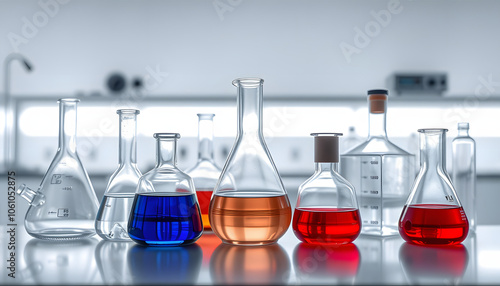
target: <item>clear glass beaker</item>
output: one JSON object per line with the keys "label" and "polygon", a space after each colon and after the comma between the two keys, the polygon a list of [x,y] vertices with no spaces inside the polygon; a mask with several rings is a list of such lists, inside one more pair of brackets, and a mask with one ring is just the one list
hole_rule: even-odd
{"label": "clear glass beaker", "polygon": [[415,177],[415,171],[414,156],[389,141],[386,131],[386,122],[388,90],[368,90],[369,128],[369,134],[366,141],[341,155],[340,174],[350,182],[356,189],[362,222],[362,234],[380,236],[398,235],[398,219],[405,202],[408,196],[411,184]]}
{"label": "clear glass beaker", "polygon": [[238,88],[238,131],[235,143],[229,155],[214,191],[209,210],[209,217],[212,229],[223,242],[244,245],[260,245],[274,243],[287,231],[291,220],[291,209],[288,197],[265,142],[262,131],[262,90],[263,80],[258,78],[241,78],[233,81],[233,85]]}
{"label": "clear glass beaker", "polygon": [[199,119],[198,124],[198,161],[196,165],[185,172],[193,179],[198,199],[200,205],[204,229],[211,230],[208,214],[211,197],[220,175],[221,169],[215,164],[213,150],[213,118],[216,114],[197,114]]}
{"label": "clear glass beaker", "polygon": [[406,241],[417,244],[425,245],[440,244],[451,245],[461,243],[467,236],[469,227],[468,220],[460,202],[450,178],[446,170],[446,135],[447,129],[435,129],[419,129],[420,135],[420,149],[421,167],[412,187],[411,192],[401,214],[399,222],[399,232]]}
{"label": "clear glass beaker", "polygon": [[177,140],[181,135],[177,133],[155,133],[156,145],[156,166],[151,170],[143,175],[139,180],[128,223],[128,232],[131,239],[140,245],[161,246],[173,246],[192,244],[201,236],[203,229],[200,210],[195,191],[193,180],[188,175],[177,168],[176,157]]}
{"label": "clear glass beaker", "polygon": [[475,140],[469,136],[469,123],[462,122],[464,123],[458,123],[458,135],[452,140],[452,180],[457,192],[457,195],[460,197],[469,222],[469,230],[475,232],[476,226],[476,145]]}
{"label": "clear glass beaker", "polygon": [[316,244],[343,244],[353,242],[361,232],[361,224],[359,211],[354,188],[351,184],[338,174],[339,150],[339,137],[342,133],[313,133],[314,139],[314,151],[315,173],[298,188],[298,196],[293,217],[293,229],[295,234],[300,241]]}
{"label": "clear glass beaker", "polygon": [[95,235],[94,222],[99,204],[91,182],[86,171],[81,162],[76,150],[77,108],[78,99],[59,99],[59,146],[57,152],[42,181],[37,191],[32,190],[24,184],[17,190],[17,194],[26,199],[30,204],[25,219],[25,229],[32,237],[43,239],[75,239],[89,237]]}
{"label": "clear glass beaker", "polygon": [[120,109],[116,111],[119,116],[119,165],[116,171],[112,174],[110,178],[98,211],[95,223],[95,227],[98,235],[105,240],[120,241],[126,241],[130,240],[127,232],[129,216],[139,179],[142,175],[136,164],[136,152],[137,116],[141,111],[134,109]]}

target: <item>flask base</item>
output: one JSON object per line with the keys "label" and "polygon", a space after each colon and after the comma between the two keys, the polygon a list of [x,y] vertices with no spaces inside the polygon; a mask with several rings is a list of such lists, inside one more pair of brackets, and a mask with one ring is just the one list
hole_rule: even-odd
{"label": "flask base", "polygon": [[224,244],[232,245],[245,246],[258,246],[271,245],[276,243],[278,241],[276,240],[259,242],[251,241],[239,241],[227,240],[223,240],[221,239]]}
{"label": "flask base", "polygon": [[32,232],[28,231],[28,234],[35,238],[39,239],[48,240],[73,240],[87,238],[94,236],[96,233],[92,230],[73,229],[63,228],[57,228],[59,229],[53,228],[55,229],[47,229],[42,231],[36,232]]}

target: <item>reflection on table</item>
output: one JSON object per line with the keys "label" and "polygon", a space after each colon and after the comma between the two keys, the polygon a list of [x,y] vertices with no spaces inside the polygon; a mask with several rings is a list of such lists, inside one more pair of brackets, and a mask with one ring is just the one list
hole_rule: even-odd
{"label": "reflection on table", "polygon": [[94,257],[94,252],[92,251],[99,241],[91,237],[86,239],[63,241],[55,241],[35,239],[31,239],[26,245],[24,251],[24,257],[28,269],[22,271],[28,271],[35,284],[89,284],[95,283],[99,276]]}
{"label": "reflection on table", "polygon": [[343,245],[336,246],[316,245],[304,243],[300,243],[295,249],[293,255],[293,260],[294,266],[297,276],[297,280],[302,284],[311,284],[315,283],[324,284],[352,284],[358,272],[360,261],[360,253],[356,245],[351,243]]}
{"label": "reflection on table", "polygon": [[132,274],[132,284],[196,284],[201,267],[203,254],[201,248],[196,244],[192,244],[187,246],[165,247],[147,247],[139,245],[134,245],[128,252],[127,259],[129,267],[128,271]]}
{"label": "reflection on table", "polygon": [[218,246],[213,253],[210,263],[210,276],[214,284],[286,284],[290,276],[290,262],[286,252],[279,244],[275,244],[264,246],[235,246],[223,243]]}
{"label": "reflection on table", "polygon": [[399,253],[401,265],[409,283],[414,284],[457,284],[461,279],[467,267],[468,261],[468,253],[466,248],[463,244],[448,246],[422,246],[408,243],[404,243],[400,248]]}
{"label": "reflection on table", "polygon": [[136,244],[133,242],[117,242],[102,240],[97,246],[95,250],[95,258],[102,280],[106,284],[130,284],[132,279],[127,262],[127,257],[129,250]]}

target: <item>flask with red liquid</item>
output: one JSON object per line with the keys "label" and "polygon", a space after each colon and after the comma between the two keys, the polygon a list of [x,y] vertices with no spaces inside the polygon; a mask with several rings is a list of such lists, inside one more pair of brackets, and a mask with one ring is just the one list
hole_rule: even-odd
{"label": "flask with red liquid", "polygon": [[353,242],[361,232],[361,223],[359,210],[354,188],[351,184],[338,173],[339,151],[339,137],[342,133],[313,133],[315,149],[314,159],[315,163],[315,173],[299,187],[299,192],[293,218],[293,229],[296,236],[303,242],[315,244],[343,244]]}
{"label": "flask with red liquid", "polygon": [[419,129],[420,137],[419,145],[421,162],[421,166],[399,220],[399,231],[403,239],[409,242],[422,245],[452,245],[461,243],[467,236],[469,228],[468,220],[451,180],[446,170],[446,148],[446,135],[447,129]]}
{"label": "flask with red liquid", "polygon": [[206,113],[200,113],[202,114],[197,114],[199,119],[198,124],[198,161],[195,166],[185,172],[194,180],[197,196],[200,206],[203,224],[205,230],[211,230],[208,214],[209,207],[214,188],[217,182],[221,172],[220,168],[215,164],[213,149],[213,118],[216,114]]}

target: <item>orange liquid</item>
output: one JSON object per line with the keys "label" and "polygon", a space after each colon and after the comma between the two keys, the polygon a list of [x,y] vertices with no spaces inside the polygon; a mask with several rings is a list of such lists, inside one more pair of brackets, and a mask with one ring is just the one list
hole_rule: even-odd
{"label": "orange liquid", "polygon": [[209,215],[212,229],[217,236],[224,242],[233,244],[252,245],[262,245],[276,242],[287,230],[290,224],[292,215],[289,201],[286,195],[267,197],[227,197],[215,195],[210,205]]}
{"label": "orange liquid", "polygon": [[213,193],[213,189],[199,189],[201,190],[196,190],[196,192],[200,208],[202,219],[204,230],[211,230],[208,213],[209,209],[210,201]]}

